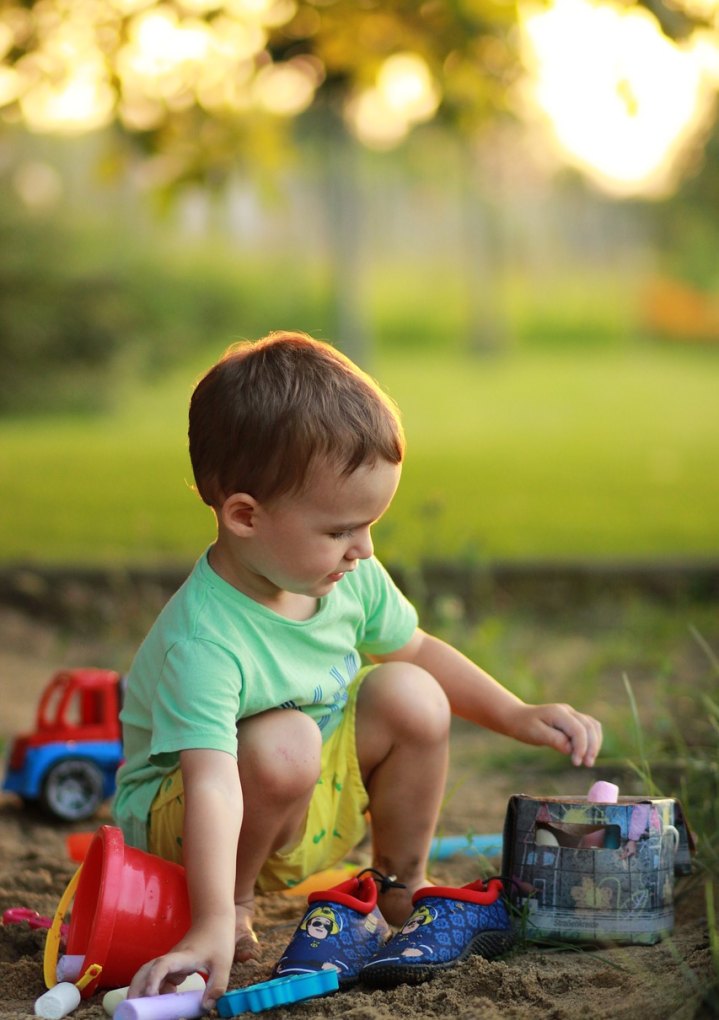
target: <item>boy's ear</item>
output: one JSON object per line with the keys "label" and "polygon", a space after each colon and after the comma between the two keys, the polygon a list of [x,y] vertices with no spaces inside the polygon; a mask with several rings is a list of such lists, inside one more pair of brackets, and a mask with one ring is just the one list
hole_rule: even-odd
{"label": "boy's ear", "polygon": [[254,522],[258,506],[257,499],[246,493],[234,493],[225,500],[220,509],[219,515],[222,525],[230,532],[238,537],[250,537],[254,529]]}

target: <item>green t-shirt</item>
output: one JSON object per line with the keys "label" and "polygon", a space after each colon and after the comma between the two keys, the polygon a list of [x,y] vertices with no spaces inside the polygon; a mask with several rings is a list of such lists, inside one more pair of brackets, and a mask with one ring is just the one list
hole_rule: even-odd
{"label": "green t-shirt", "polygon": [[336,727],[347,699],[346,688],[361,666],[360,653],[381,654],[401,648],[411,637],[417,625],[417,613],[376,559],[362,560],[319,603],[318,611],[307,621],[288,620],[246,596],[216,575],[204,554],[190,576],[164,608],[139,649],[128,675],[122,713],[125,762],[119,772],[114,814],[130,844],[146,849],[146,825],[150,807],[163,776],[178,766],[180,750],[198,748],[220,750],[237,756],[236,721],[281,706],[301,710],[315,718],[325,740]]}

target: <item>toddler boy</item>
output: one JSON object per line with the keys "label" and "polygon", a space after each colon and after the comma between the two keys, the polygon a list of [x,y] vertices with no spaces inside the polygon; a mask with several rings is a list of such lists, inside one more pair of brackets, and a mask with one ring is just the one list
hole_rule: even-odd
{"label": "toddler boy", "polygon": [[283,888],[340,860],[364,835],[366,811],[370,812],[374,867],[405,884],[379,893],[379,906],[388,923],[400,926],[412,912],[411,895],[426,883],[425,870],[445,785],[451,713],[526,743],[552,747],[591,767],[602,743],[599,722],[563,704],[527,705],[455,649],[419,628],[416,612],[373,555],[371,528],[389,507],[400,479],[405,442],[396,407],[371,379],[332,347],[299,333],[273,333],[259,342],[237,344],[199,381],[190,404],[189,445],[196,487],[217,518],[217,538],[155,622],[131,666],[122,716],[126,762],[119,774],[114,813],[129,843],[185,864],[192,912],[192,927],[170,952],[139,969],[130,994],[158,994],[197,969],[209,973],[205,1004],[209,1007],[226,988],[233,959],[246,960],[258,953],[252,923],[254,891]]}

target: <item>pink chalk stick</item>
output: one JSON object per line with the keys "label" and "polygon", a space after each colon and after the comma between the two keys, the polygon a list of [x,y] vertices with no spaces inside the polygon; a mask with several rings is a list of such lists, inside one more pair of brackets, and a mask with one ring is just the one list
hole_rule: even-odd
{"label": "pink chalk stick", "polygon": [[603,781],[597,781],[591,787],[587,795],[587,801],[595,803],[618,803],[619,787],[615,784]]}

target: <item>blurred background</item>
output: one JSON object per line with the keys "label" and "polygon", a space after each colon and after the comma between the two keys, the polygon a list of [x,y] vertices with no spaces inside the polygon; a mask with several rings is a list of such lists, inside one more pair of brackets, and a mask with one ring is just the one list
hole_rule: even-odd
{"label": "blurred background", "polygon": [[193,383],[230,343],[278,329],[300,329],[336,344],[378,378],[403,409],[409,444],[404,480],[392,512],[377,528],[378,552],[405,566],[428,558],[476,565],[518,561],[709,562],[719,553],[717,366],[719,359],[719,127],[719,5],[713,0],[648,0],[644,3],[363,0],[4,0],[0,8],[0,560],[4,563],[189,564],[212,537],[212,518],[192,491],[186,448],[186,407]]}
{"label": "blurred background", "polygon": [[[401,406],[409,441],[402,484],[390,512],[375,529],[376,549],[419,607],[424,621],[529,701],[567,700],[601,718],[606,733],[599,775],[629,792],[681,796],[698,839],[713,957],[712,1002],[719,1003],[719,700],[719,119],[719,0],[536,0],[0,0],[0,683],[6,692],[0,743],[27,718],[47,676],[59,665],[96,665],[125,670],[153,616],[214,536],[213,517],[193,491],[186,441],[187,407],[193,384],[233,341],[296,328],[337,344],[379,380]],[[562,770],[559,757],[468,731],[458,722],[452,792],[500,776],[497,805],[523,781],[547,794],[587,790],[588,777]]]}

